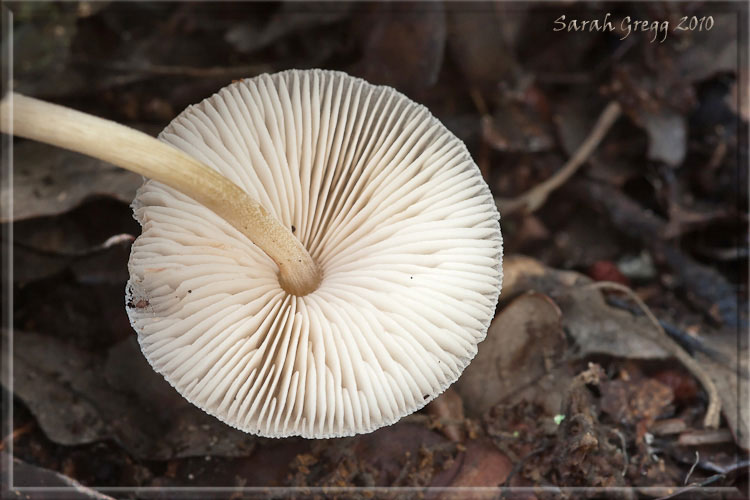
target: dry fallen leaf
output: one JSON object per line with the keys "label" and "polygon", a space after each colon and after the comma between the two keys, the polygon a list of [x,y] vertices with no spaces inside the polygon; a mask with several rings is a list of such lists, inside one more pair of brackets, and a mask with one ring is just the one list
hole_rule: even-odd
{"label": "dry fallen leaf", "polygon": [[419,9],[409,9],[398,3],[387,3],[373,4],[371,10],[358,16],[363,28],[363,59],[348,71],[354,75],[359,76],[372,83],[389,85],[404,91],[413,91],[431,87],[436,83],[443,64],[446,35],[445,9],[441,2],[427,2],[420,5]]}
{"label": "dry fallen leaf", "polygon": [[721,400],[722,412],[738,446],[744,449],[750,448],[750,407],[745,399],[739,399],[738,396],[748,394],[750,366],[750,355],[746,346],[737,351],[737,337],[747,335],[739,330],[735,332],[725,332],[712,338],[712,346],[734,362],[729,366],[700,353],[696,357],[716,386]]}
{"label": "dry fallen leaf", "polygon": [[[535,290],[548,293],[562,311],[562,325],[568,335],[575,340],[577,348],[576,356],[580,358],[593,354],[604,354],[623,358],[642,359],[664,359],[669,356],[663,349],[648,339],[653,333],[654,326],[644,316],[637,317],[626,311],[608,305],[599,291],[583,287],[592,281],[583,275],[575,272],[554,270],[531,258],[523,256],[507,256],[504,260],[504,278],[502,299],[507,300],[529,290]],[[750,406],[739,403],[737,395],[747,393],[748,378],[737,374],[748,374],[749,356],[747,347],[743,346],[738,350],[738,337],[745,334],[739,330],[733,331],[727,329],[711,337],[711,347],[720,353],[719,359],[728,359],[734,362],[729,366],[700,353],[695,356],[717,388],[723,412],[738,445],[745,448],[750,434]],[[469,403],[465,397],[467,408]]]}
{"label": "dry fallen leaf", "polygon": [[[504,483],[509,475],[512,468],[510,460],[495,447],[491,442],[482,440],[473,440],[468,442],[461,467],[450,485],[454,487],[489,487],[498,486]],[[464,496],[453,498],[466,498],[466,492],[461,492]]]}
{"label": "dry fallen leaf", "polygon": [[527,291],[532,290],[548,294],[559,307],[562,313],[562,327],[575,342],[577,357],[581,358],[594,354],[602,354],[620,357],[643,359],[663,359],[667,357],[665,350],[646,338],[653,335],[653,326],[646,317],[637,317],[629,312],[608,305],[600,291],[584,287],[591,283],[591,279],[577,272],[554,270],[531,258],[523,256],[509,256],[504,259],[504,276],[502,300],[507,300]]}
{"label": "dry fallen leaf", "polygon": [[651,378],[645,380],[634,378],[627,380],[622,379],[603,382],[600,386],[602,395],[601,404],[601,410],[610,415],[616,422],[634,425],[642,420],[647,421],[647,427],[670,405],[673,399],[673,393],[669,387]]}
{"label": "dry fallen leaf", "polygon": [[[507,48],[504,38],[505,30],[499,28],[503,18],[509,18],[507,11],[501,14],[490,8],[484,10],[467,8],[459,4],[448,4],[448,49],[465,79],[471,87],[480,89],[490,96],[495,92],[499,81],[512,82],[518,69],[518,64],[514,57],[513,52]],[[518,16],[512,16],[517,20]]]}
{"label": "dry fallen leaf", "polygon": [[695,32],[685,41],[679,44],[675,44],[674,48],[677,53],[677,63],[679,74],[683,79],[692,82],[698,82],[703,81],[718,73],[725,72],[736,72],[738,63],[737,51],[739,46],[737,14],[732,12],[725,12],[721,13],[712,13],[714,24],[711,31]]}
{"label": "dry fallen leaf", "polygon": [[463,437],[462,424],[464,419],[463,402],[461,396],[450,386],[446,391],[437,398],[428,404],[425,409],[427,413],[438,420],[439,424],[438,429],[447,437],[451,440],[457,442],[463,441]]}
{"label": "dry fallen leaf", "polygon": [[535,292],[520,296],[503,309],[493,320],[484,342],[480,345],[478,354],[456,384],[456,390],[462,395],[468,415],[479,416],[495,405],[533,385],[558,365],[565,350],[565,338],[560,325],[561,311],[547,296]]}
{"label": "dry fallen leaf", "polygon": [[[72,500],[114,500],[114,498],[83,485],[71,478],[57,472],[30,464],[13,457],[3,454],[0,458],[2,465],[2,474],[0,475],[4,493],[9,494],[8,498],[64,498]],[[34,488],[35,493],[31,495],[27,494],[28,490],[23,491],[15,488]],[[12,470],[7,466],[12,463]],[[49,488],[46,492],[43,488]],[[13,487],[9,490],[4,488]]]}
{"label": "dry fallen leaf", "polygon": [[251,454],[256,442],[254,437],[233,429],[186,402],[162,377],[152,370],[141,354],[134,336],[118,343],[109,350],[105,359],[50,336],[15,330],[14,335],[14,367],[12,384],[4,378],[2,382],[28,407],[47,436],[54,442],[65,445],[79,445],[114,437],[132,455],[141,459],[158,460],[201,455],[240,456]]}
{"label": "dry fallen leaf", "polygon": [[308,30],[323,28],[345,20],[349,15],[352,9],[352,4],[345,2],[330,3],[326,2],[304,2],[300,3],[282,3],[268,22],[260,15],[248,15],[243,21],[229,28],[224,35],[226,42],[239,52],[245,54],[250,54],[273,44],[284,37]]}
{"label": "dry fallen leaf", "polygon": [[0,204],[6,208],[13,201],[13,214],[1,213],[0,222],[60,214],[74,208],[87,198],[95,196],[109,196],[129,204],[133,200],[136,191],[143,182],[143,177],[89,157],[50,146],[28,141],[14,145],[13,184],[4,183],[0,189]]}

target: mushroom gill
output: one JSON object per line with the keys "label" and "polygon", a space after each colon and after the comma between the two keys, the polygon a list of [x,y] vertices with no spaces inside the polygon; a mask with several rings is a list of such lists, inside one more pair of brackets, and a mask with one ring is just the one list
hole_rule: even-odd
{"label": "mushroom gill", "polygon": [[318,70],[290,71],[238,81],[182,113],[158,136],[235,182],[296,235],[323,273],[318,288],[304,295],[289,294],[279,283],[278,266],[243,234],[206,207],[164,184],[148,180],[139,191],[132,208],[144,231],[133,246],[129,263],[128,314],[146,358],[185,398],[226,423],[247,432],[272,437],[296,435],[312,438],[344,436],[377,430],[422,407],[453,383],[473,358],[493,316],[501,284],[502,241],[494,199],[464,145],[424,108],[389,87],[375,86],[342,73]]}

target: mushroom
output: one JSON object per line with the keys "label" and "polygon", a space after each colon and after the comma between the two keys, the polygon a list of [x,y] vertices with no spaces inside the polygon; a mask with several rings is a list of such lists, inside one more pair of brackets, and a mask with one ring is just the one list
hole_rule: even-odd
{"label": "mushroom", "polygon": [[[373,431],[421,408],[453,383],[473,358],[493,316],[501,284],[502,241],[493,197],[464,145],[427,110],[391,88],[373,85],[340,72],[292,70],[235,82],[199,104],[186,108],[158,137],[213,170],[268,210],[268,219],[281,227],[267,237],[271,249],[284,228],[299,244],[301,273],[283,271],[287,262],[260,245],[241,224],[182,188],[154,176],[140,188],[132,205],[143,232],[132,246],[126,308],[145,357],[186,399],[233,427],[262,436],[326,438]],[[224,197],[214,204],[232,203]]]}

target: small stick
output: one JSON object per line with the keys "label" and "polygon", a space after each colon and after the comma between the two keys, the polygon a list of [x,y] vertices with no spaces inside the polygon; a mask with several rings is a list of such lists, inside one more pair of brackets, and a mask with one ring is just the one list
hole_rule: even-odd
{"label": "small stick", "polygon": [[625,438],[623,434],[617,429],[612,429],[612,431],[615,435],[619,437],[621,443],[621,447],[623,455],[623,461],[624,459],[623,467],[621,471],[621,476],[625,478],[629,464],[629,459],[627,451],[627,443]]}
{"label": "small stick", "polygon": [[542,207],[551,193],[565,183],[587,160],[596,149],[611,127],[621,114],[621,107],[616,101],[612,101],[604,109],[588,136],[581,144],[571,158],[566,162],[564,166],[551,177],[519,196],[511,199],[497,198],[495,200],[501,214],[506,216],[520,211],[527,214],[531,213]]}
{"label": "small stick", "polygon": [[[689,354],[693,355],[695,351],[702,352],[717,362],[727,366],[731,365],[733,361],[717,350],[705,344],[704,337],[694,337],[683,331],[677,327],[663,320],[658,321],[666,333],[683,347]],[[613,306],[627,311],[637,316],[643,315],[639,307],[632,306],[622,299],[615,297],[609,297],[606,302]]]}
{"label": "small stick", "polygon": [[2,132],[35,140],[85,154],[97,158],[165,184],[189,196],[223,218],[265,252],[279,266],[279,280],[282,287],[291,294],[302,296],[316,289],[321,281],[320,270],[300,241],[284,226],[238,186],[214,170],[179,150],[148,135],[117,123],[64,107],[21,95],[11,93],[0,102],[0,114],[12,116],[10,129],[5,128],[6,120],[2,121]]}
{"label": "small stick", "polygon": [[720,420],[721,404],[717,388],[706,371],[702,368],[700,364],[696,361],[673,340],[668,336],[659,322],[648,306],[629,288],[618,283],[610,282],[598,282],[585,285],[586,288],[612,290],[624,293],[632,299],[640,308],[657,329],[657,335],[648,337],[655,342],[682,363],[702,384],[708,396],[708,405],[704,419],[704,427],[714,429],[718,428]]}
{"label": "small stick", "polygon": [[700,456],[698,451],[696,449],[695,454],[695,460],[687,474],[683,482],[683,485],[687,485],[690,477],[694,471],[699,462]]}
{"label": "small stick", "polygon": [[15,429],[7,436],[0,441],[0,451],[4,451],[7,446],[11,443],[16,441],[20,437],[24,435],[33,430],[36,425],[36,421],[30,421],[20,427]]}
{"label": "small stick", "polygon": [[257,75],[269,71],[269,67],[265,65],[248,65],[223,67],[219,66],[209,67],[174,66],[164,65],[135,65],[104,63],[98,61],[86,62],[91,65],[102,66],[106,69],[115,71],[119,71],[131,74],[144,74],[158,76],[173,76],[203,78],[230,78],[234,76],[245,75]]}
{"label": "small stick", "polygon": [[623,233],[642,242],[648,248],[654,259],[668,267],[687,292],[687,298],[714,321],[722,322],[731,327],[745,327],[747,320],[746,315],[739,305],[740,301],[735,288],[722,274],[713,268],[697,261],[678,246],[664,241],[663,237],[667,222],[649,210],[645,209],[619,190],[599,182],[581,180],[572,182],[572,191],[582,200],[608,216],[613,226]]}

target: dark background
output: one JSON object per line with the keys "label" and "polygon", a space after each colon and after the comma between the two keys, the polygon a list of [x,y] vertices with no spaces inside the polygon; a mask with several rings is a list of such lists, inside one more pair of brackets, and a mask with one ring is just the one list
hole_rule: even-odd
{"label": "dark background", "polygon": [[[455,486],[738,486],[747,487],[746,349],[748,261],[747,94],[747,9],[745,3],[412,3],[98,2],[5,2],[13,15],[13,31],[3,32],[3,44],[13,41],[13,90],[109,118],[156,135],[177,113],[236,79],[292,68],[332,68],[396,88],[426,106],[466,143],[500,204],[506,256],[506,283],[496,319],[480,349],[491,353],[488,370],[468,370],[460,383],[423,411],[369,435],[337,440],[259,439],[230,429],[182,400],[143,360],[126,317],[123,297],[130,241],[141,232],[128,206],[141,179],[81,156],[16,139],[13,190],[6,176],[3,183],[4,225],[14,222],[13,301],[13,415],[0,446],[15,457],[14,486],[67,485],[71,479],[95,487],[223,486],[217,498],[267,495],[247,487],[332,486],[343,499],[353,494],[344,488]],[[625,295],[581,293],[575,284],[610,280],[629,286],[648,304],[669,334],[696,358],[720,393],[724,413],[718,431],[701,428],[708,395],[687,367],[651,344],[631,340],[654,327]],[[623,110],[581,168],[532,212],[514,207],[514,201],[558,172],[591,132],[599,115],[613,102]],[[555,19],[603,19],[607,12],[617,31],[553,32]],[[623,33],[618,29],[624,18],[670,22],[665,42],[651,42],[653,33]],[[712,30],[674,32],[682,16],[713,18]],[[535,499],[533,490],[518,490],[510,495]],[[275,490],[277,494],[305,495],[303,490]],[[131,489],[106,494],[135,498]],[[473,380],[482,390],[465,389]],[[68,495],[91,496],[85,489]]]}

